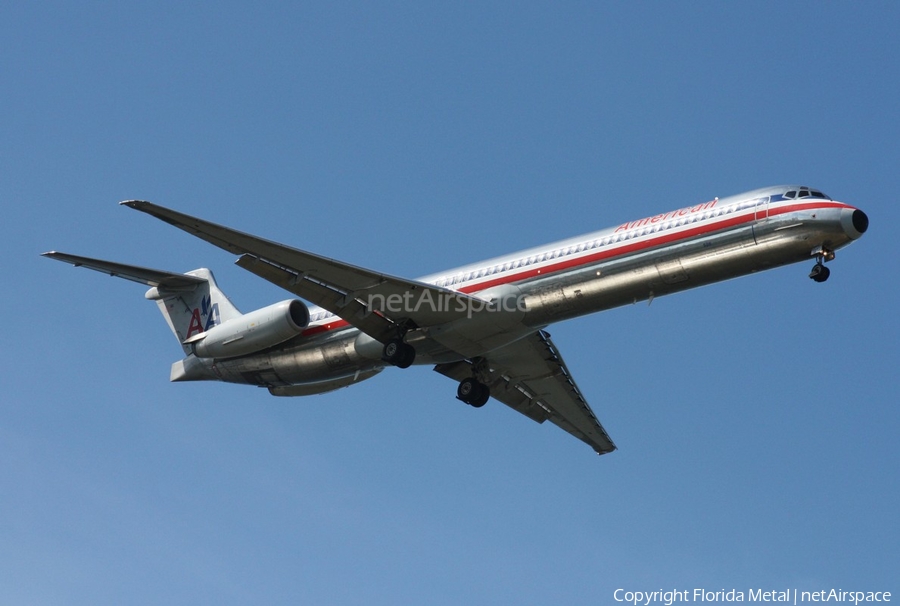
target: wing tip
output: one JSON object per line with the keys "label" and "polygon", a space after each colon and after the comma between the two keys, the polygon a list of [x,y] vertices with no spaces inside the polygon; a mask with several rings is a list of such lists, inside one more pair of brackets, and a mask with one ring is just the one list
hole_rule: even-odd
{"label": "wing tip", "polygon": [[69,263],[77,267],[82,265],[80,257],[66,253],[64,253],[53,250],[41,254],[42,257],[48,258],[59,261]]}

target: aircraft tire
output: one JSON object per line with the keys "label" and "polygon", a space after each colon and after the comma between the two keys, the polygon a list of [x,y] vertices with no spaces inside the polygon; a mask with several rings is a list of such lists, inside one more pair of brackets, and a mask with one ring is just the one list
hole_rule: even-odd
{"label": "aircraft tire", "polygon": [[467,378],[460,382],[457,394],[457,398],[465,403],[477,408],[483,407],[490,397],[490,391],[488,387],[480,383],[474,378]]}
{"label": "aircraft tire", "polygon": [[490,397],[490,388],[486,385],[479,383],[479,390],[476,398],[470,403],[473,407],[477,408],[481,408],[486,404]]}
{"label": "aircraft tire", "polygon": [[416,354],[415,349],[410,345],[405,343],[399,339],[390,340],[384,347],[383,352],[383,360],[391,364],[400,368],[408,368],[414,362]]}
{"label": "aircraft tire", "polygon": [[830,277],[830,269],[821,264],[816,264],[808,277],[812,278],[815,282],[820,283],[824,282]]}

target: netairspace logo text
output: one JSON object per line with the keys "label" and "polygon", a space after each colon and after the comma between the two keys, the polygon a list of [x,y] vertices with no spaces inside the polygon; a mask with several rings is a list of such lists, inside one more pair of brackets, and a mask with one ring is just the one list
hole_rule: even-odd
{"label": "netairspace logo text", "polygon": [[844,603],[857,605],[863,603],[890,602],[892,593],[884,591],[847,591],[840,589],[826,589],[815,591],[802,591],[795,589],[773,590],[756,589],[740,590],[735,589],[711,591],[705,589],[681,590],[633,591],[620,588],[614,591],[614,601],[635,605],[649,606],[654,603],[669,606],[679,603],[720,602],[763,602],[788,604],[813,603]]}

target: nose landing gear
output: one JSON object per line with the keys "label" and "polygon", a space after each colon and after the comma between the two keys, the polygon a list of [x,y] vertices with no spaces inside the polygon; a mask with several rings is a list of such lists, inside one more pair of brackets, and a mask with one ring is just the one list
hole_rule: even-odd
{"label": "nose landing gear", "polygon": [[819,261],[813,268],[809,275],[810,278],[816,282],[820,283],[826,281],[830,275],[830,269],[826,267]]}
{"label": "nose landing gear", "polygon": [[824,262],[833,260],[835,257],[835,253],[822,247],[812,251],[816,258],[816,263],[808,277],[818,283],[824,282],[829,278],[830,274],[829,268],[825,267]]}

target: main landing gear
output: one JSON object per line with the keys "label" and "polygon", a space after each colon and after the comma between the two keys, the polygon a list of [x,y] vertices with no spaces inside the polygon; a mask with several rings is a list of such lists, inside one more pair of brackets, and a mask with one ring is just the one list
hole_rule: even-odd
{"label": "main landing gear", "polygon": [[[475,377],[469,377],[460,382],[457,392],[457,399],[476,408],[484,407],[490,397],[490,388]],[[416,353],[414,347],[406,343],[400,338],[389,340],[383,347],[382,359],[386,362],[400,368],[407,368],[415,361]],[[480,372],[485,361],[481,359],[475,359],[473,363],[473,374],[481,376]]]}
{"label": "main landing gear", "polygon": [[414,362],[416,355],[414,347],[404,342],[400,339],[394,339],[384,345],[382,359],[387,362],[400,368],[407,368]]}
{"label": "main landing gear", "polygon": [[808,277],[818,283],[824,282],[829,278],[830,274],[829,268],[825,267],[824,262],[833,260],[835,257],[835,253],[824,248],[820,248],[814,251],[816,262]]}
{"label": "main landing gear", "polygon": [[487,379],[490,375],[490,370],[485,358],[477,357],[470,360],[472,376],[461,381],[458,387],[457,394],[457,399],[476,408],[480,408],[486,404],[490,397],[490,387],[481,381]]}
{"label": "main landing gear", "polygon": [[457,392],[457,398],[465,403],[477,408],[484,406],[490,397],[490,390],[488,386],[481,383],[475,378],[467,378],[460,382]]}

